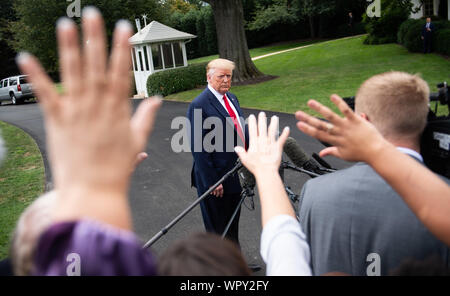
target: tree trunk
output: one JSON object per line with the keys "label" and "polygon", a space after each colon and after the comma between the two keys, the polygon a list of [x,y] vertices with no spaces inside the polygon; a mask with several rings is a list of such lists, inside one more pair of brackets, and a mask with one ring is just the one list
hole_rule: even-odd
{"label": "tree trunk", "polygon": [[316,36],[315,29],[314,16],[309,16],[310,32],[311,38],[315,38]]}
{"label": "tree trunk", "polygon": [[264,74],[257,69],[250,57],[244,27],[244,21],[243,6],[241,0],[209,0],[214,13],[216,27],[219,55],[221,57],[233,61],[237,65],[233,75],[233,82],[240,82],[263,76]]}

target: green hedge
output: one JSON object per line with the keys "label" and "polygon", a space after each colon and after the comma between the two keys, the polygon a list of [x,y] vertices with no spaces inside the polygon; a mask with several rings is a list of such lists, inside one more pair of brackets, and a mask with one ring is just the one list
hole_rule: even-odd
{"label": "green hedge", "polygon": [[[426,21],[421,19],[417,20],[413,19],[409,19],[402,24],[399,29],[397,36],[397,42],[402,45],[406,47],[409,51],[414,52],[423,52],[423,42],[421,36],[422,29]],[[443,54],[450,55],[450,21],[435,21],[433,23],[435,27],[435,31],[433,35],[433,51]]]}
{"label": "green hedge", "polygon": [[150,96],[155,95],[160,95],[164,96],[206,85],[206,67],[207,63],[188,65],[187,67],[179,68],[158,72],[149,76],[147,83],[147,89]]}
{"label": "green hedge", "polygon": [[409,18],[410,12],[412,6],[411,2],[404,0],[381,0],[381,17],[375,17],[371,18],[366,15],[363,16],[363,21],[366,25],[366,28],[368,35],[364,41],[365,44],[380,44],[397,42],[397,33],[401,24]]}

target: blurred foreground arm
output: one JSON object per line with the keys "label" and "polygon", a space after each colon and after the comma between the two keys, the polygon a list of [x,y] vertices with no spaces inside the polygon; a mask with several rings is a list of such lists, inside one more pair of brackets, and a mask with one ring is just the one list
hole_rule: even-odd
{"label": "blurred foreground arm", "polygon": [[127,197],[130,176],[136,162],[136,156],[145,146],[155,118],[157,110],[161,103],[160,99],[152,99],[143,101],[133,116],[128,98],[130,86],[129,71],[131,67],[130,46],[128,40],[132,34],[132,26],[126,21],[118,21],[114,34],[112,53],[108,64],[103,19],[97,9],[90,7],[84,9],[82,22],[84,47],[80,50],[77,28],[74,22],[67,18],[60,19],[57,26],[61,78],[66,94],[59,95],[52,82],[36,59],[29,54],[23,53],[18,56],[17,61],[23,73],[29,75],[29,79],[34,85],[44,114],[50,163],[54,179],[54,183],[60,197],[55,208],[55,222],[78,220],[84,218],[94,219],[124,229],[131,229],[131,218]]}
{"label": "blurred foreground arm", "polygon": [[240,159],[250,172],[254,174],[257,184],[261,205],[263,231],[261,239],[261,254],[267,265],[266,275],[311,275],[311,270],[309,266],[310,258],[310,251],[304,235],[296,218],[295,213],[286,193],[284,186],[278,171],[280,165],[283,146],[289,134],[289,129],[285,128],[277,141],[278,125],[278,117],[272,117],[269,128],[267,128],[266,117],[265,113],[259,113],[258,124],[254,115],[249,116],[249,147],[247,152],[241,147],[234,148]]}
{"label": "blurred foreground arm", "polygon": [[296,118],[301,121],[296,124],[300,130],[307,134],[320,140],[335,145],[321,151],[320,156],[332,155],[348,161],[362,161],[367,163],[394,188],[423,223],[441,240],[450,246],[450,187],[432,172],[408,156],[398,151],[395,147],[385,140],[372,124],[356,115],[339,96],[334,95],[330,98],[343,114],[344,118],[339,116],[328,108],[313,100],[308,102],[309,107],[323,115],[330,123],[319,120],[301,111],[296,112]]}

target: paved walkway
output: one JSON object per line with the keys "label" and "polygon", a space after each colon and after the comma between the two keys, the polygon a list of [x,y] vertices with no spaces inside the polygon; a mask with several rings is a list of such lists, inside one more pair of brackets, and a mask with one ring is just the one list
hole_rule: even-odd
{"label": "paved walkway", "polygon": [[335,39],[318,43],[311,44],[307,45],[284,50],[271,53],[259,56],[252,58],[253,61],[268,57],[280,54],[297,50],[307,48],[313,46],[327,43],[332,41],[349,39],[354,38],[356,38],[365,35],[357,35],[353,36],[346,37],[339,39]]}

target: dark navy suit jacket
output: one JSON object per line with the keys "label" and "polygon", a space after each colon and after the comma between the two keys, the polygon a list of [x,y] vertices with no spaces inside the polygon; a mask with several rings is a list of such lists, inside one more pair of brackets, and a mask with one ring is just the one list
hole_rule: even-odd
{"label": "dark navy suit jacket", "polygon": [[422,37],[427,38],[427,37],[431,37],[433,33],[435,28],[434,27],[433,23],[430,23],[430,27],[431,31],[427,31],[426,27],[426,23],[422,28]]}
{"label": "dark navy suit jacket", "polygon": [[[225,109],[210,90],[207,87],[198,97],[193,100],[188,109],[187,116],[191,123],[191,150],[193,155],[194,161],[191,173],[191,178],[192,186],[196,187],[198,192],[199,196],[205,192],[229,171],[235,166],[238,156],[232,149],[239,144],[243,146],[241,141],[227,111]],[[238,176],[235,174],[223,182],[224,194],[231,194],[240,193],[242,189],[240,185]],[[234,94],[227,92],[226,95],[234,106],[240,118],[240,122],[245,131],[245,139],[248,148],[248,130],[237,98]],[[206,136],[208,141],[212,135],[216,135],[214,144],[218,143],[222,149],[216,149],[220,151],[206,151],[203,142]],[[214,126],[203,128],[203,123],[210,117],[214,117],[216,121],[221,121],[221,127]],[[197,118],[201,110],[201,116],[199,122],[194,123],[195,112],[197,112]],[[226,137],[227,129],[233,131],[233,138]],[[201,131],[196,124],[202,126]],[[220,138],[220,130],[223,136]]]}

